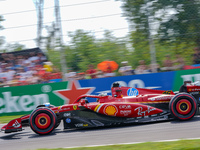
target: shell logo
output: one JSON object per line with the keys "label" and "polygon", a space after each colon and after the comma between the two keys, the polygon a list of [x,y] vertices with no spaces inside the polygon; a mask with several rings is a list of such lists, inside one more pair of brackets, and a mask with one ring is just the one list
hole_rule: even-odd
{"label": "shell logo", "polygon": [[116,106],[112,105],[108,105],[104,108],[104,112],[106,115],[115,116],[118,111]]}

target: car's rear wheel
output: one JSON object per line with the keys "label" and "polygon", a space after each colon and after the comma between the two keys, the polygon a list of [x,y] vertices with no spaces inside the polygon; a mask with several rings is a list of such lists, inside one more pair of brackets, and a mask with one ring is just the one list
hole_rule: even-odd
{"label": "car's rear wheel", "polygon": [[171,100],[169,104],[169,108],[172,115],[173,116],[177,119],[182,120],[186,120],[190,119],[195,115],[197,108],[197,103],[195,99],[192,95],[185,93],[181,93],[176,95],[171,99]]}
{"label": "car's rear wheel", "polygon": [[32,112],[29,118],[29,123],[31,128],[34,132],[38,134],[43,135],[51,133],[54,129],[56,124],[57,124],[57,118],[55,114],[51,109],[44,107],[40,107],[38,108]]}

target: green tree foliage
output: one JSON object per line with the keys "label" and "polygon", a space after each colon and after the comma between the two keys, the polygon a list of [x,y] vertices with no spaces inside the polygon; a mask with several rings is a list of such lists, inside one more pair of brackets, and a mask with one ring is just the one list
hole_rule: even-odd
{"label": "green tree foliage", "polygon": [[157,58],[157,62],[162,66],[163,60],[165,59],[165,55],[170,55],[172,60],[176,60],[176,55],[178,54],[183,57],[186,64],[187,65],[191,65],[192,63],[192,54],[194,53],[193,49],[194,49],[195,44],[194,42],[189,43],[185,42],[177,43],[178,42],[163,41],[161,44],[160,40],[155,40],[156,54]]}
{"label": "green tree foliage", "polygon": [[200,4],[199,0],[190,0],[192,1],[184,0],[128,0],[122,0],[122,8],[124,12],[124,17],[125,15],[133,26],[135,31],[143,33],[146,38],[148,38],[149,33],[158,33],[158,37],[162,40],[167,40],[180,43],[180,41],[189,42],[195,42],[197,46],[200,46]]}
{"label": "green tree foliage", "polygon": [[139,64],[139,60],[145,60],[148,65],[150,62],[150,56],[149,47],[149,43],[148,39],[143,35],[145,34],[141,34],[143,33],[138,31],[133,32],[135,31],[131,32],[130,37],[131,42],[133,47],[134,47],[133,55],[132,56],[133,60],[132,63],[134,67],[138,66]]}
{"label": "green tree foliage", "polygon": [[107,31],[105,31],[104,38],[100,39],[97,39],[94,35],[93,37],[92,33],[81,30],[77,30],[77,31],[69,33],[69,35],[71,38],[70,46],[66,49],[67,64],[72,70],[77,71],[85,71],[88,69],[88,65],[92,63],[95,67],[99,63],[105,60],[115,60],[119,65],[121,61],[130,59],[128,57],[130,54],[126,47],[126,43],[125,42],[121,40],[121,41],[114,37],[111,32]]}
{"label": "green tree foliage", "polygon": [[132,26],[133,30],[138,32],[144,34],[143,36],[147,38],[149,37],[149,30],[152,30],[152,27],[148,25],[153,22],[157,21],[157,18],[155,17],[156,9],[154,5],[155,5],[156,1],[148,0],[121,0],[122,2],[122,10],[124,11],[123,15],[127,18],[129,22]]}
{"label": "green tree foliage", "polygon": [[[177,1],[171,0],[167,0],[169,1],[163,0],[158,0],[157,4],[157,8],[163,9],[163,15],[161,19],[161,22],[160,27],[158,32],[162,40],[170,40],[174,39],[180,43],[179,41],[190,42],[195,42],[197,46],[200,46],[200,2],[197,0],[190,0],[192,1],[184,0],[175,0]],[[170,11],[173,12],[170,16]]]}
{"label": "green tree foliage", "polygon": [[[150,52],[149,37],[156,33],[156,28],[155,23],[159,24],[159,19],[156,14],[157,14],[158,9],[157,11],[156,2],[158,1],[146,0],[121,0],[122,2],[122,10],[124,11],[123,15],[127,18],[132,27],[132,30],[130,34],[130,41],[132,44],[133,49],[134,47],[133,57],[134,61],[132,61],[132,62],[135,67],[140,64],[138,64],[139,60],[145,60],[147,65],[151,63],[150,57],[151,59]],[[155,47],[159,47],[158,45]],[[158,59],[158,54],[157,57]]]}
{"label": "green tree foliage", "polygon": [[199,1],[195,0],[190,1],[186,0],[118,0],[122,2],[122,7],[124,16],[128,19],[133,28],[130,34],[130,40],[134,49],[133,57],[137,60],[143,58],[150,63],[149,46],[148,39],[150,34],[153,37],[156,49],[156,55],[157,61],[161,64],[163,59],[166,54],[171,54],[174,58],[175,54],[179,54],[186,59],[188,65],[191,63],[191,55],[195,46],[200,46],[200,12],[200,5]]}
{"label": "green tree foliage", "polygon": [[53,64],[57,69],[61,70],[60,57],[60,51],[58,50],[56,50],[52,48],[47,48],[49,49],[45,49],[47,50],[46,54],[48,57],[48,58]]}
{"label": "green tree foliage", "polygon": [[107,60],[113,60],[117,62],[120,65],[121,62],[127,60],[130,62],[131,58],[128,57],[133,53],[129,51],[128,50],[126,46],[127,42],[126,43],[125,39],[118,39],[111,34],[113,33],[107,30],[104,33],[104,38],[99,40],[98,39],[98,43],[99,51],[98,49],[99,62],[101,62]]}
{"label": "green tree foliage", "polygon": [[0,16],[0,30],[4,29],[3,28],[3,26],[1,24],[2,21],[4,21],[3,16]]}
{"label": "green tree foliage", "polygon": [[19,44],[20,43],[15,43],[13,44],[8,44],[5,46],[6,47],[1,50],[2,54],[3,53],[16,51],[20,51],[25,49],[25,45]]}
{"label": "green tree foliage", "polygon": [[[4,44],[5,42],[4,37],[2,36],[0,36],[0,46]],[[3,16],[0,16],[0,30],[3,30],[3,26],[1,24],[2,21],[4,21]]]}
{"label": "green tree foliage", "polygon": [[7,44],[7,46],[6,46],[9,51],[20,51],[25,49],[25,45],[17,43],[13,43],[15,44]]}
{"label": "green tree foliage", "polygon": [[[158,65],[159,63],[162,68],[162,63],[165,58],[165,55],[170,55],[172,60],[175,60],[176,58],[176,54],[180,54],[184,59],[187,65],[191,65],[192,63],[192,57],[191,57],[194,52],[193,49],[195,46],[195,42],[184,42],[170,41],[166,40],[161,42],[159,38],[155,38],[154,41],[156,52],[156,58]],[[134,50],[131,56],[132,60],[130,61],[133,67],[135,67],[139,65],[139,60],[145,60],[147,65],[151,63],[150,57],[149,46],[149,42],[143,34],[139,32],[133,31],[130,33],[130,37],[129,37],[132,44],[132,47],[134,47]]]}
{"label": "green tree foliage", "polygon": [[95,41],[95,37],[91,35],[87,32],[85,32],[82,30],[78,30],[73,33],[69,33],[71,40],[70,46],[71,48],[70,52],[72,56],[71,57],[71,62],[68,61],[69,66],[74,70],[86,70],[88,65],[90,64],[94,64],[97,58],[97,49]]}

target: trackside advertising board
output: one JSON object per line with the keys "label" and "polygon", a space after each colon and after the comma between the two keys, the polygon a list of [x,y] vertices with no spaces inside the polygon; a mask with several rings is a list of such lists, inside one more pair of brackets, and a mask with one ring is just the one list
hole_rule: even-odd
{"label": "trackside advertising board", "polygon": [[74,81],[43,84],[22,86],[14,87],[8,87],[0,88],[0,116],[7,115],[28,114],[32,112],[38,105],[45,103],[50,103],[53,105],[58,106],[74,102],[80,95],[85,94],[92,94],[97,95],[101,93],[106,93],[111,96],[111,87],[114,82],[119,82],[121,86],[127,86],[132,87],[153,89],[168,90],[178,90],[181,85],[182,85],[184,80],[192,79],[193,82],[200,78],[200,69],[194,69],[192,70],[174,71],[170,72],[156,73],[137,75],[124,76],[104,78],[93,79]]}
{"label": "trackside advertising board", "polygon": [[180,87],[183,83],[185,81],[190,81],[194,82],[196,81],[200,81],[200,69],[192,69],[190,70],[183,70],[177,71],[175,75],[173,85],[173,89],[171,90],[176,91],[178,91]]}
{"label": "trackside advertising board", "polygon": [[59,98],[53,92],[53,91],[66,88],[67,84],[67,82],[62,82],[58,83],[46,84],[30,85],[24,86],[8,87],[4,87],[0,88],[0,116],[5,115],[10,115],[25,114],[29,113],[37,107],[35,106],[45,103],[51,103],[54,105],[60,105],[64,104],[63,100]]}

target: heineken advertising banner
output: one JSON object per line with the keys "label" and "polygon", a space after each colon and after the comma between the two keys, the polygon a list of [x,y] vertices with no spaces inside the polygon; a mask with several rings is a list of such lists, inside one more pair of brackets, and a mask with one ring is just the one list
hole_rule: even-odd
{"label": "heineken advertising banner", "polygon": [[10,115],[25,114],[29,113],[33,110],[39,105],[44,103],[48,103],[48,102],[54,105],[60,105],[64,104],[64,101],[52,92],[61,89],[63,89],[67,87],[67,82],[61,82],[59,83],[44,84],[32,85],[21,86],[11,87],[1,87],[0,90],[0,116],[5,115]]}
{"label": "heineken advertising banner", "polygon": [[92,94],[97,95],[101,93],[106,93],[111,96],[111,87],[114,82],[119,82],[123,86],[124,86],[153,89],[168,90],[173,90],[177,91],[182,84],[184,80],[191,80],[193,81],[200,80],[200,69],[194,69],[192,70],[187,70],[167,72],[146,74],[140,75],[136,75],[113,77],[105,78],[91,79],[75,81],[63,82],[44,84],[32,85],[13,87],[8,87],[0,88],[0,116],[5,115],[30,114],[39,104],[50,103],[56,106],[72,103],[80,96],[83,94]]}

